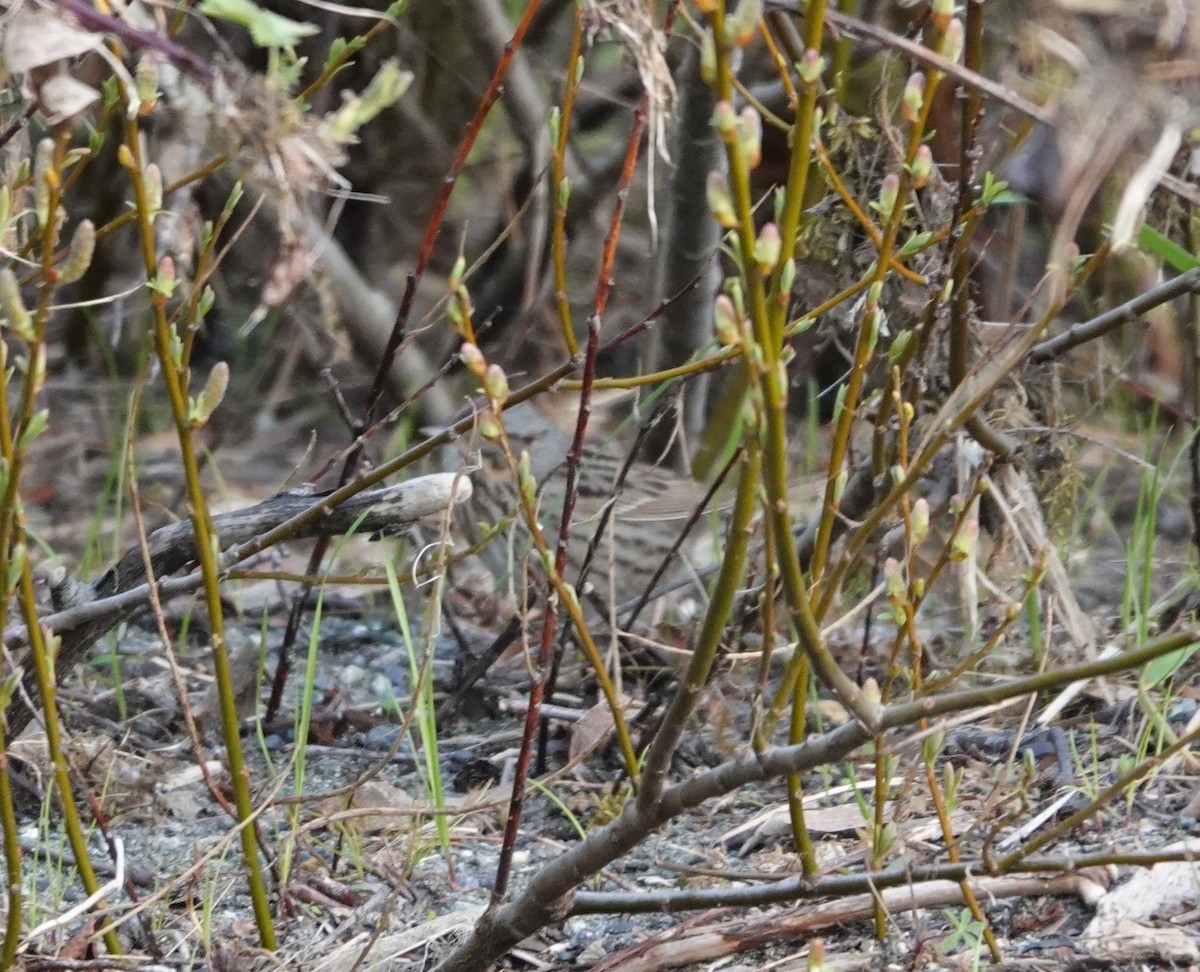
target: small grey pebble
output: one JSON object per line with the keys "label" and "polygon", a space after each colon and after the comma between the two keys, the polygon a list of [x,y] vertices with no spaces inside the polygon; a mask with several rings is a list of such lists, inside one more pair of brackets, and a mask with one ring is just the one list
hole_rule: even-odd
{"label": "small grey pebble", "polygon": [[1186,723],[1192,718],[1200,704],[1196,699],[1181,698],[1174,701],[1169,708],[1167,718],[1171,723]]}
{"label": "small grey pebble", "polygon": [[375,676],[371,681],[370,690],[377,698],[386,699],[394,697],[397,693],[397,688],[394,682],[385,675],[381,674]]}
{"label": "small grey pebble", "polygon": [[401,728],[395,725],[385,724],[373,727],[364,734],[363,741],[364,748],[383,751],[389,750],[393,745],[398,737]]}
{"label": "small grey pebble", "polygon": [[392,662],[379,667],[380,674],[388,679],[391,684],[393,691],[402,694],[406,693],[409,673],[407,666]]}
{"label": "small grey pebble", "polygon": [[341,669],[340,680],[343,685],[348,686],[353,686],[364,680],[367,676],[367,671],[358,665],[350,664]]}
{"label": "small grey pebble", "polygon": [[155,870],[151,864],[144,862],[127,863],[126,874],[136,887],[147,888],[153,887],[155,883]]}

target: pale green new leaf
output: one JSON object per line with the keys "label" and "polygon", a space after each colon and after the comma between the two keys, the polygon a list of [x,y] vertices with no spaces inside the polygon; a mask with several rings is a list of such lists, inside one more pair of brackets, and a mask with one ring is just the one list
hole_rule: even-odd
{"label": "pale green new leaf", "polygon": [[360,96],[345,96],[345,102],[330,121],[330,134],[342,141],[350,140],[361,127],[398,101],[408,88],[413,80],[412,72],[402,70],[394,59],[386,60]]}
{"label": "pale green new leaf", "polygon": [[316,25],[295,21],[260,7],[251,0],[203,0],[199,7],[200,12],[209,16],[227,20],[247,28],[254,43],[261,47],[294,47],[301,39],[318,33],[319,29]]}

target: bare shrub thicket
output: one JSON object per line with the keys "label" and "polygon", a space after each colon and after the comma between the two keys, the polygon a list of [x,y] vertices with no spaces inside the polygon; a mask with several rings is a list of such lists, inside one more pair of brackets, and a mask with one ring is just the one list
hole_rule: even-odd
{"label": "bare shrub thicket", "polygon": [[[196,799],[229,815],[224,839],[241,847],[234,898],[261,945],[303,968],[401,967],[424,941],[444,970],[482,970],[570,919],[734,907],[738,917],[668,958],[653,942],[598,967],[664,967],[871,919],[877,940],[893,937],[899,912],[956,905],[964,909],[944,947],[1000,959],[1013,929],[997,929],[990,903],[1009,895],[1100,894],[1113,865],[1187,859],[1169,828],[1141,842],[1097,841],[1155,783],[1167,818],[1185,806],[1196,728],[1169,716],[1198,637],[1182,594],[1164,619],[1154,537],[1168,473],[1135,456],[1197,415],[1194,137],[1200,14],[1192,0],[1113,4],[867,3],[789,2],[398,3],[385,11],[299,3],[101,4],[24,0],[0,12],[4,377],[0,406],[0,623],[6,643],[0,752],[41,770],[32,789],[51,811],[31,848],[20,793],[0,774],[8,915],[0,966],[125,952],[158,961],[250,962],[215,917],[168,915],[169,901],[216,892],[210,856],[159,870],[149,893],[123,872],[110,786],[94,776],[97,738],[129,753],[150,724],[123,707],[137,680],[96,661],[95,644],[140,618],[166,660],[157,673],[174,738],[204,771]],[[388,616],[412,653],[405,698],[357,716],[401,724],[388,759],[332,797],[305,785],[309,747],[355,740],[347,712],[319,730],[322,606],[343,580],[389,592],[361,609]],[[647,844],[665,828],[701,856],[717,853],[699,821],[747,800],[777,800],[781,854],[752,874],[729,862],[643,886]],[[1076,585],[1093,520],[1117,507],[1089,483],[1089,442],[1141,477],[1120,580],[1083,592]],[[444,751],[478,706],[520,728],[497,788],[474,804],[446,795]],[[401,920],[394,897],[430,845],[450,888],[473,835],[488,852],[488,892],[470,910]],[[331,923],[318,944],[298,916],[326,905],[347,858],[391,892],[371,934]],[[410,749],[424,790],[369,837],[347,837],[369,782]],[[271,580],[265,676],[230,607],[252,581]],[[37,897],[46,841],[63,840],[87,906]],[[574,838],[515,872],[543,820],[560,812],[580,824]],[[206,654],[178,659],[173,604],[191,594]],[[821,799],[855,809],[848,836],[823,836]],[[123,708],[104,719],[87,702],[105,683]],[[315,538],[296,566],[270,560],[302,538]],[[549,719],[576,719],[564,757]],[[1056,817],[1038,815],[1054,792],[1073,795]],[[295,734],[272,758],[281,711]],[[449,677],[436,653],[452,641],[460,651]],[[405,867],[379,863],[400,843],[412,858]],[[1095,741],[1119,735],[1129,748],[1114,756]],[[164,926],[188,947],[164,949]]]}

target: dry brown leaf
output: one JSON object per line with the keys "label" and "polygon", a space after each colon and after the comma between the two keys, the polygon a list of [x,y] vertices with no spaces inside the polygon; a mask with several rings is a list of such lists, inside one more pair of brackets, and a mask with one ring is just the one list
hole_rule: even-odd
{"label": "dry brown leaf", "polygon": [[[569,749],[569,758],[573,763],[584,760],[606,743],[614,728],[614,722],[612,712],[607,702],[602,701],[584,712],[580,719],[572,725]],[[629,708],[627,700],[622,699],[622,710]]]}
{"label": "dry brown leaf", "polygon": [[54,11],[27,4],[20,8],[4,25],[3,43],[0,47],[7,70],[17,73],[25,73],[32,69],[75,57],[100,48],[103,38],[66,21]]}
{"label": "dry brown leaf", "polygon": [[1091,956],[1119,965],[1130,963],[1153,963],[1153,967],[1183,967],[1200,959],[1200,949],[1185,930],[1168,925],[1144,925],[1131,920],[1124,920],[1115,925],[1108,933],[1089,943]]}
{"label": "dry brown leaf", "polygon": [[[1166,919],[1197,905],[1200,874],[1195,863],[1187,861],[1159,863],[1150,868],[1136,870],[1128,880],[1109,891],[1097,904],[1096,913],[1085,932],[1085,936],[1098,942],[1115,935],[1122,926],[1155,918]],[[1166,852],[1188,849],[1195,853],[1200,851],[1200,841],[1189,841],[1162,848]]]}
{"label": "dry brown leaf", "polygon": [[99,94],[95,89],[65,73],[56,73],[38,86],[39,103],[49,125],[56,126],[83,112],[99,100]]}

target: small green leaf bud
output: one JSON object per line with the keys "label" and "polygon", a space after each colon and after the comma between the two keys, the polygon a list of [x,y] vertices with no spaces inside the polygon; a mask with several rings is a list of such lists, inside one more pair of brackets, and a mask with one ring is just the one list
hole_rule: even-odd
{"label": "small green leaf bud", "polygon": [[817,50],[810,48],[804,52],[801,60],[795,66],[798,76],[804,84],[810,86],[818,82],[824,70],[825,62]]}
{"label": "small green leaf bud", "polygon": [[535,504],[537,485],[531,471],[531,461],[528,451],[523,451],[518,461],[518,486],[522,495],[531,507]]}
{"label": "small green leaf bud", "polygon": [[481,436],[487,440],[492,441],[499,441],[502,437],[502,427],[495,415],[489,408],[480,413],[477,419],[477,427]]}
{"label": "small green leaf bud", "polygon": [[58,185],[58,176],[54,169],[54,141],[49,138],[43,138],[38,143],[35,150],[33,174],[33,184],[35,196],[35,213],[39,227],[45,227],[48,223],[51,188]]}
{"label": "small green leaf bud", "polygon": [[711,27],[705,30],[701,41],[700,70],[702,79],[707,83],[711,84],[715,81],[717,72],[717,63],[715,39]]}
{"label": "small green leaf bud", "polygon": [[963,524],[961,529],[957,532],[952,543],[949,556],[951,561],[958,562],[966,560],[975,552],[980,527],[977,519],[970,519]]}
{"label": "small green leaf bud", "polygon": [[762,0],[740,0],[736,9],[725,21],[726,37],[730,45],[736,47],[743,47],[753,39],[758,21],[762,13]]}
{"label": "small green leaf bud", "polygon": [[460,349],[459,356],[464,365],[475,375],[482,378],[487,367],[486,360],[477,346],[470,342],[464,342]]}
{"label": "small green leaf bud", "polygon": [[924,73],[918,71],[909,76],[902,94],[901,107],[902,114],[906,121],[913,124],[918,122],[924,103],[926,80]]}
{"label": "small green leaf bud", "polygon": [[758,110],[749,104],[741,112],[737,138],[738,147],[748,168],[752,170],[759,166],[762,156],[762,120]]}
{"label": "small green leaf bud", "polygon": [[745,317],[745,304],[743,288],[740,279],[736,277],[731,277],[726,279],[724,286],[724,290],[729,296],[733,303],[739,317]]}
{"label": "small green leaf bud", "polygon": [[144,184],[146,199],[146,204],[151,215],[158,214],[162,210],[163,196],[163,185],[161,171],[157,164],[151,163],[146,166],[144,173]]}
{"label": "small green leaf bud", "polygon": [[135,88],[139,105],[139,113],[145,115],[154,108],[158,99],[158,74],[154,56],[144,55],[138,59],[135,75]]}
{"label": "small green leaf bud", "polygon": [[899,179],[897,173],[889,173],[882,181],[877,201],[874,207],[884,220],[890,218],[895,208],[898,199]]}
{"label": "small green leaf bud", "polygon": [[10,592],[16,589],[23,571],[27,557],[27,547],[25,543],[19,541],[14,543],[9,561],[6,582],[6,591]]}
{"label": "small green leaf bud", "polygon": [[579,599],[574,585],[564,582],[561,591],[565,607],[569,610],[574,609],[579,610]]}
{"label": "small green leaf bud", "polygon": [[914,340],[913,332],[909,330],[904,330],[897,334],[892,342],[888,352],[888,360],[889,366],[895,366],[900,363]]}
{"label": "small green leaf bud", "polygon": [[215,292],[211,286],[206,286],[201,292],[196,305],[196,322],[198,323],[203,321],[215,303]]}
{"label": "small green leaf bud", "polygon": [[872,707],[879,706],[881,699],[881,694],[877,680],[873,677],[868,677],[864,682],[862,688],[862,695],[865,702]]}
{"label": "small green leaf bud", "polygon": [[912,235],[901,247],[897,252],[897,256],[901,258],[905,258],[914,254],[925,248],[932,237],[931,231],[922,231]]}
{"label": "small green leaf bud", "polygon": [[[833,413],[833,421],[835,424],[839,420],[845,406],[845,398],[847,386],[844,383],[839,385],[836,395]],[[836,495],[836,499],[840,502],[840,491]]]}
{"label": "small green leaf bud", "polygon": [[907,585],[899,561],[893,557],[885,559],[884,570],[885,589],[888,597],[894,601],[903,601],[907,595]]}
{"label": "small green leaf bud", "polygon": [[228,364],[223,361],[219,361],[213,367],[209,374],[203,390],[197,398],[191,422],[195,426],[201,426],[207,423],[209,419],[222,402],[228,387],[230,372]]}
{"label": "small green leaf bud", "polygon": [[919,189],[926,185],[933,171],[934,165],[931,149],[928,145],[923,143],[918,148],[913,159],[911,170],[914,188]]}
{"label": "small green leaf bud", "polygon": [[736,138],[738,131],[738,116],[733,106],[729,101],[721,100],[715,104],[711,123],[723,140],[731,142]]}
{"label": "small green leaf bud", "polygon": [[706,185],[706,193],[708,205],[719,225],[726,229],[734,228],[737,224],[737,218],[734,210],[733,203],[725,178],[720,172],[714,170],[709,173]]}
{"label": "small green leaf bud", "polygon": [[779,291],[781,302],[786,304],[795,282],[796,274],[796,263],[794,258],[789,257],[784,263],[780,273],[779,282]]}
{"label": "small green leaf bud", "polygon": [[928,500],[921,496],[913,505],[910,517],[913,540],[915,544],[923,543],[928,536],[930,525],[930,513]]}
{"label": "small green leaf bud", "polygon": [[163,304],[172,296],[178,284],[174,262],[170,256],[164,256],[159,259],[157,272],[155,278],[146,284],[154,295],[152,299]]}
{"label": "small green leaf bud", "polygon": [[32,319],[22,300],[17,279],[11,268],[4,268],[0,273],[0,312],[7,321],[7,326],[19,337],[28,341],[34,338]]}
{"label": "small green leaf bud", "polygon": [[493,406],[501,405],[506,401],[509,395],[509,386],[504,369],[499,365],[494,363],[488,365],[483,376],[483,386],[486,393]]}
{"label": "small green leaf bud", "polygon": [[714,327],[717,338],[724,346],[735,346],[741,343],[741,335],[739,325],[739,319],[731,299],[725,294],[719,294],[714,301]]}
{"label": "small green leaf bud", "polygon": [[33,414],[20,437],[19,448],[25,449],[47,429],[49,421],[49,409],[41,409]]}
{"label": "small green leaf bud", "polygon": [[952,62],[957,63],[961,57],[963,50],[965,38],[965,30],[962,21],[957,18],[953,18],[949,22],[942,39],[940,51],[943,57]]}
{"label": "small green leaf bud", "polygon": [[463,255],[459,254],[454,263],[448,276],[447,283],[448,288],[452,293],[456,293],[462,284],[462,278],[465,271],[465,259]]}
{"label": "small green leaf bud", "polygon": [[231,218],[236,207],[244,194],[244,184],[239,181],[234,184],[225,203],[220,220],[224,222]]}
{"label": "small green leaf bud", "polygon": [[760,232],[754,248],[754,259],[764,274],[770,274],[777,265],[781,254],[782,242],[778,227],[775,223],[766,223]]}
{"label": "small green leaf bud", "polygon": [[72,283],[78,281],[90,266],[95,246],[95,225],[90,219],[84,219],[76,226],[66,258],[59,267],[59,280],[63,283]]}

